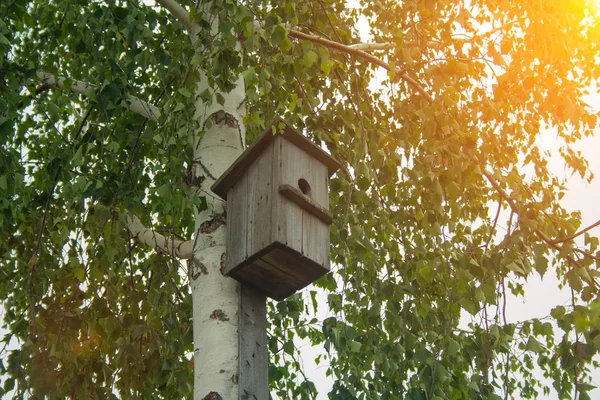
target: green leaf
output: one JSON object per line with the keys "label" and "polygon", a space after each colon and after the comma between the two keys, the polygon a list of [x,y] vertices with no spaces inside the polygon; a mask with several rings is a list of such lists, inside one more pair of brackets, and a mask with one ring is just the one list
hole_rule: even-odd
{"label": "green leaf", "polygon": [[526,349],[535,353],[542,353],[544,350],[544,346],[532,336],[531,335],[528,339],[526,346]]}
{"label": "green leaf", "polygon": [[560,319],[561,318],[565,315],[566,311],[565,307],[561,306],[554,307],[556,308],[551,309],[551,316],[556,319]]}
{"label": "green leaf", "polygon": [[131,329],[131,339],[134,340],[140,337],[146,330],[146,326],[142,324],[135,324],[137,325],[133,325]]}
{"label": "green leaf", "polygon": [[83,265],[80,265],[73,270],[73,275],[81,282],[83,282],[85,278],[85,269]]}
{"label": "green leaf", "polygon": [[212,98],[213,98],[212,94],[208,88],[201,92],[199,96],[202,101],[207,104],[211,104],[212,102]]}
{"label": "green leaf", "polygon": [[178,91],[180,94],[187,98],[191,97],[192,94],[190,90],[186,88],[180,88]]}
{"label": "green leaf", "polygon": [[312,66],[317,60],[318,56],[316,52],[312,50],[309,50],[309,51],[305,53],[303,60],[304,66],[308,68]]}
{"label": "green leaf", "polygon": [[284,343],[283,348],[284,352],[290,355],[293,355],[294,353],[294,349],[295,347],[293,341],[289,340]]}
{"label": "green leaf", "polygon": [[360,353],[362,346],[361,342],[351,341],[348,343],[348,346],[351,352],[358,353]]}
{"label": "green leaf", "polygon": [[327,59],[321,63],[321,70],[325,75],[329,75],[332,69],[335,65],[335,61],[331,60],[332,59]]}
{"label": "green leaf", "polygon": [[111,103],[117,104],[121,96],[121,92],[122,88],[121,84],[114,82],[112,82],[101,89],[100,95],[102,102],[106,104]]}
{"label": "green leaf", "polygon": [[215,95],[217,102],[219,105],[224,106],[225,102],[225,98],[224,97],[221,93],[217,92]]}
{"label": "green leaf", "polygon": [[280,25],[276,25],[273,31],[271,38],[271,43],[275,46],[280,46],[287,37],[287,32],[285,28]]}
{"label": "green leaf", "polygon": [[459,353],[460,349],[460,345],[455,340],[451,339],[450,339],[448,343],[448,354],[451,356],[453,356]]}
{"label": "green leaf", "polygon": [[60,113],[60,109],[56,104],[52,103],[48,103],[47,105],[48,107],[48,111],[51,116],[55,116],[59,114]]}

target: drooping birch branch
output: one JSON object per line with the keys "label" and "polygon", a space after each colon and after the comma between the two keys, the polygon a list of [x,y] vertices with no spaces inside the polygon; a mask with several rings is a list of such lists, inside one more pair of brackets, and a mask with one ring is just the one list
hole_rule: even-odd
{"label": "drooping birch branch", "polygon": [[184,259],[190,259],[193,255],[194,240],[183,241],[170,238],[158,233],[150,228],[145,227],[137,217],[128,213],[126,216],[126,221],[127,227],[132,236],[138,241],[151,247],[158,251],[168,254],[173,257]]}
{"label": "drooping birch branch", "polygon": [[[510,208],[515,214],[519,215],[520,210],[518,205],[512,197],[502,188],[500,184],[489,171],[484,170],[483,174],[500,196],[502,199],[506,200]],[[559,246],[560,241],[552,240],[545,234],[538,229],[534,229],[534,233],[544,242],[557,251],[561,251],[563,247]],[[585,269],[585,267],[582,267],[578,261],[569,255],[566,255],[566,259],[577,267]],[[573,250],[585,256],[594,259],[598,258],[583,250],[575,248]],[[590,276],[588,281],[592,286],[597,287],[596,281]],[[595,226],[586,228],[586,230],[590,229]]]}
{"label": "drooping birch branch", "polygon": [[[120,105],[138,114],[155,122],[157,122],[161,114],[159,108],[131,95],[127,95]],[[37,75],[40,81],[44,84],[63,89],[67,88],[65,84],[66,78],[58,77],[51,73],[43,71],[39,71]],[[71,79],[71,83],[69,90],[75,93],[85,95],[87,96],[90,89],[97,90],[97,86],[79,80]]]}
{"label": "drooping birch branch", "polygon": [[165,8],[178,20],[182,23],[188,32],[190,32],[192,27],[190,20],[190,16],[184,7],[174,0],[154,0]]}

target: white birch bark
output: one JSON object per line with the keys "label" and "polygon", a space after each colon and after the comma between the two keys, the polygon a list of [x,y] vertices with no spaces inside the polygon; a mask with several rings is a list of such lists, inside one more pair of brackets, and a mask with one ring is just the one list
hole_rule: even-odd
{"label": "white birch bark", "polygon": [[[196,213],[194,254],[190,264],[190,277],[193,301],[194,380],[194,400],[204,400],[212,391],[225,400],[238,400],[238,359],[239,355],[238,332],[239,283],[221,273],[221,266],[225,261],[226,242],[225,203],[210,191],[211,184],[238,158],[244,148],[245,130],[243,119],[245,112],[245,90],[243,78],[239,77],[235,89],[228,93],[221,93],[225,99],[224,106],[219,105],[215,100],[208,106],[198,97],[207,87],[207,80],[201,70],[201,80],[196,92],[196,107],[195,116],[203,127],[207,128],[202,136],[198,131],[194,139],[194,182],[202,182],[196,189],[198,195],[206,197],[208,209]],[[197,29],[192,25],[190,32],[192,40],[197,37]],[[214,18],[214,28],[219,22]]]}

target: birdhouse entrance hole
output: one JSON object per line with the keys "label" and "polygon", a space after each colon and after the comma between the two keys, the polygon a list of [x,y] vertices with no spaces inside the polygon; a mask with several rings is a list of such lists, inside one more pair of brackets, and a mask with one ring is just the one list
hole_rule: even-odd
{"label": "birdhouse entrance hole", "polygon": [[302,178],[298,180],[298,186],[304,195],[309,196],[310,194],[311,188],[309,184],[305,179]]}

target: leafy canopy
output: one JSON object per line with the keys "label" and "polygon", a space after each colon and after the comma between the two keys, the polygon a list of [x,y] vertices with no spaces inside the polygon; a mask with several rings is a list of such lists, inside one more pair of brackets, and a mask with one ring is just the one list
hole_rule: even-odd
{"label": "leafy canopy", "polygon": [[[0,3],[0,299],[4,306],[5,343],[19,344],[4,350],[0,370],[4,377],[1,392],[60,398],[188,398],[192,392],[191,304],[185,267],[177,260],[142,247],[129,238],[122,213],[127,209],[165,234],[192,238],[194,206],[202,208],[205,200],[188,195],[192,136],[200,130],[193,118],[195,90],[201,67],[213,88],[226,92],[241,73],[246,82],[249,141],[275,116],[282,116],[326,148],[346,167],[331,183],[333,272],[314,285],[326,292],[331,317],[319,322],[314,316],[318,305],[315,288],[270,305],[271,390],[281,398],[314,398],[315,385],[303,377],[294,340],[301,337],[327,349],[327,373],[335,382],[329,398],[434,399],[498,399],[509,393],[520,398],[536,398],[547,391],[533,371],[539,368],[561,397],[589,398],[587,376],[594,355],[600,350],[600,304],[597,297],[598,239],[586,233],[582,248],[572,240],[580,227],[580,214],[567,212],[559,203],[566,186],[548,172],[547,155],[538,146],[541,131],[552,129],[557,135],[565,163],[576,175],[592,180],[585,161],[572,147],[576,140],[592,134],[599,119],[581,99],[587,88],[600,76],[598,11],[589,1],[367,0],[351,6],[340,0],[214,1],[209,10],[220,18],[219,37],[210,34],[210,16],[193,15],[203,28],[193,46],[182,25],[163,9],[140,1],[10,0]],[[572,291],[573,305],[555,307],[550,317],[515,323],[505,321],[505,298],[510,293],[523,296],[523,280],[534,273],[555,275]],[[126,109],[132,95],[159,107],[162,116],[155,123]],[[371,41],[384,44],[378,51],[344,46],[359,43],[358,20],[368,22]],[[65,78],[62,88],[42,83],[37,75],[42,70]],[[83,94],[70,91],[77,79],[91,84]],[[478,317],[466,328],[458,326],[464,312]],[[389,71],[383,79],[373,56]],[[194,1],[180,3],[193,10]]]}

